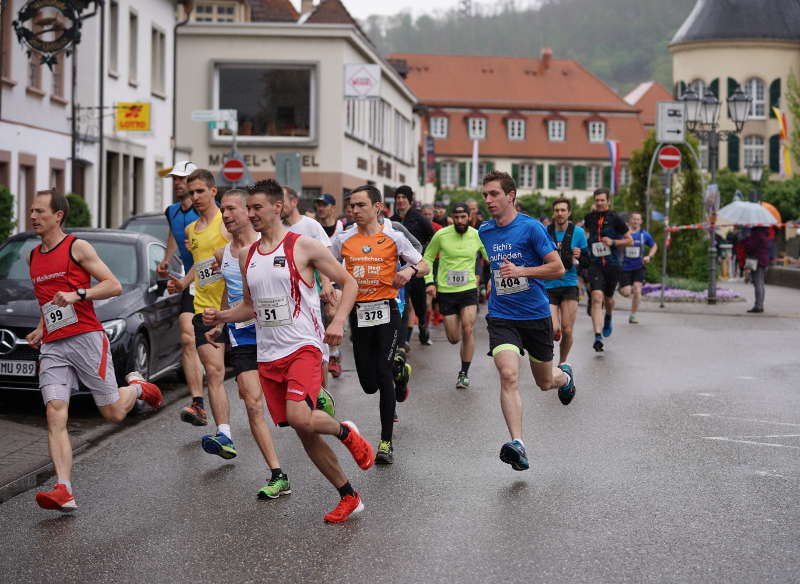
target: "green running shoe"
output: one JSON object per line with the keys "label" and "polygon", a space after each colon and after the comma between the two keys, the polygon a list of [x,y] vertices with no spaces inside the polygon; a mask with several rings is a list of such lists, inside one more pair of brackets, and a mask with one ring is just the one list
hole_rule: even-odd
{"label": "green running shoe", "polygon": [[458,389],[466,389],[470,387],[470,380],[465,373],[459,371],[456,387]]}
{"label": "green running shoe", "polygon": [[282,473],[276,478],[272,478],[268,481],[267,485],[261,488],[257,493],[257,498],[261,500],[272,499],[277,499],[279,496],[291,494],[291,490],[287,475]]}
{"label": "green running shoe", "polygon": [[316,409],[320,410],[325,412],[332,417],[335,417],[335,402],[332,396],[325,388],[321,388],[317,401]]}
{"label": "green running shoe", "polygon": [[375,458],[375,464],[384,464],[384,465],[393,463],[393,449],[391,441],[380,440]]}
{"label": "green running shoe", "polygon": [[629,314],[628,322],[631,324],[638,324],[639,322],[636,315],[635,314],[631,314],[630,316]]}

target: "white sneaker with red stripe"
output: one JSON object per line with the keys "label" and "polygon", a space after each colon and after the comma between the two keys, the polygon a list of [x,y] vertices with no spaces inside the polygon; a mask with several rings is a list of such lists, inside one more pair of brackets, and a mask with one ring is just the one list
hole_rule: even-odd
{"label": "white sneaker with red stripe", "polygon": [[58,483],[52,491],[48,492],[38,492],[36,495],[36,501],[39,506],[44,509],[61,511],[62,512],[73,512],[77,507],[74,496],[68,492],[66,485]]}
{"label": "white sneaker with red stripe", "polygon": [[142,390],[141,399],[156,410],[163,404],[163,396],[160,390],[156,385],[145,380],[143,376],[137,371],[133,371],[127,374],[126,379],[127,383],[131,385],[136,384],[140,385]]}

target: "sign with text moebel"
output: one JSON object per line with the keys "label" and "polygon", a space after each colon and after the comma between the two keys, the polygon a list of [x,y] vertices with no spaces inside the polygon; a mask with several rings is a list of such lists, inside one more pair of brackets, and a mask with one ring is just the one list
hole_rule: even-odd
{"label": "sign with text moebel", "polygon": [[149,102],[118,102],[116,105],[116,129],[119,131],[151,131],[150,104]]}
{"label": "sign with text moebel", "polygon": [[681,144],[685,143],[685,111],[684,104],[680,102],[657,102],[656,135],[657,142],[671,144]]}
{"label": "sign with text moebel", "polygon": [[345,81],[344,93],[345,97],[380,97],[380,92],[381,72],[380,65],[356,64],[345,64],[345,73],[344,77]]}

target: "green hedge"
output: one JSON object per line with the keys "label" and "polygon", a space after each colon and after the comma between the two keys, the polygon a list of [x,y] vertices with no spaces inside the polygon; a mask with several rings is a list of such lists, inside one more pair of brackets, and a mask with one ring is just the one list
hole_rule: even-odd
{"label": "green hedge", "polygon": [[65,226],[66,228],[87,227],[91,227],[91,214],[88,205],[82,197],[74,193],[70,193],[66,195],[69,202],[70,210]]}
{"label": "green hedge", "polygon": [[15,227],[14,216],[14,199],[12,194],[7,187],[0,185],[0,242],[4,241],[11,233]]}

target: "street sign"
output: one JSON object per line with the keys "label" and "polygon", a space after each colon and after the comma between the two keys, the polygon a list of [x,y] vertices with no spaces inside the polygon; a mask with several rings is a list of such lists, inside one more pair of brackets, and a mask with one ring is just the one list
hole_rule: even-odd
{"label": "street sign", "polygon": [[196,110],[192,111],[191,116],[192,121],[197,122],[235,122],[237,119],[237,110],[233,109],[214,109],[210,110]]}
{"label": "street sign", "polygon": [[380,65],[354,64],[345,64],[345,73],[344,77],[345,81],[344,93],[345,97],[380,97],[380,92],[381,72]]}
{"label": "street sign", "polygon": [[680,102],[657,102],[656,137],[657,142],[662,143],[680,144],[685,143],[685,113],[684,104]]}
{"label": "street sign", "polygon": [[275,156],[276,180],[282,186],[288,186],[294,189],[298,194],[302,194],[301,165],[301,156],[299,152],[277,152]]}
{"label": "street sign", "polygon": [[681,162],[681,153],[679,149],[673,146],[663,146],[659,152],[658,159],[659,164],[666,170],[672,170],[679,166]]}
{"label": "street sign", "polygon": [[119,131],[150,131],[150,102],[120,102],[116,104],[116,129]]}
{"label": "street sign", "polygon": [[223,166],[222,174],[226,180],[232,183],[237,183],[243,178],[245,171],[245,166],[243,162],[237,159],[230,158]]}

